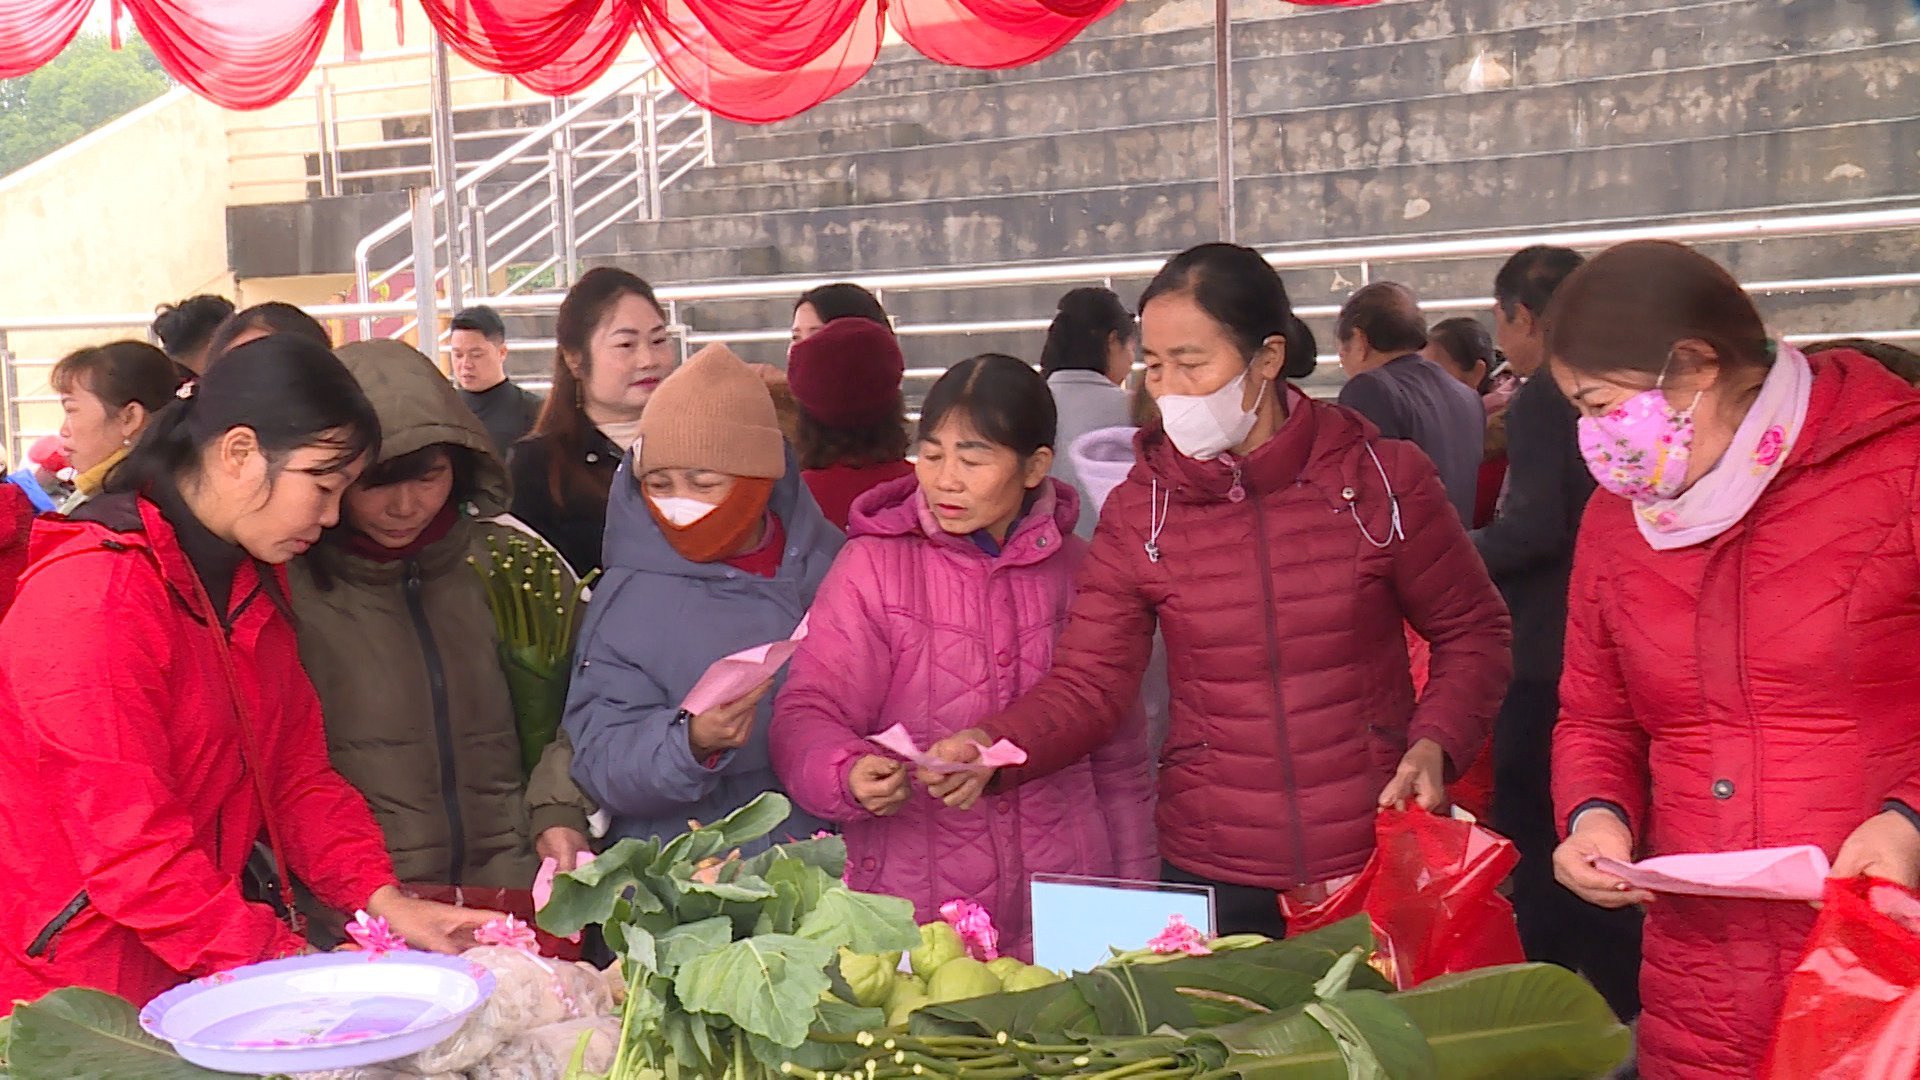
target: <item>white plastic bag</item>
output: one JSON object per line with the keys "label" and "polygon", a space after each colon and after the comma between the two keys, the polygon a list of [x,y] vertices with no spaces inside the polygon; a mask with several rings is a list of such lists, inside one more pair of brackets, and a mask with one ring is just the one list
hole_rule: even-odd
{"label": "white plastic bag", "polygon": [[521,1035],[565,1021],[604,1015],[613,1012],[612,998],[602,975],[590,965],[544,959],[509,946],[480,946],[461,955],[492,973],[497,985],[488,1000],[450,1039],[399,1063],[420,1073],[465,1072],[481,1064]]}
{"label": "white plastic bag", "polygon": [[572,1020],[546,1026],[502,1044],[495,1052],[469,1072],[469,1080],[562,1080],[582,1039],[587,1039],[587,1047],[581,1068],[590,1073],[606,1073],[612,1066],[621,1026],[619,1017],[610,1015]]}

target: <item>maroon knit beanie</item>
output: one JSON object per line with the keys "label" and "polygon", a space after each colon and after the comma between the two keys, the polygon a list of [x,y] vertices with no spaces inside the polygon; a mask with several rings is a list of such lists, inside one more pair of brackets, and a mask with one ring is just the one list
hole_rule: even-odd
{"label": "maroon knit beanie", "polygon": [[812,336],[791,347],[787,370],[789,389],[800,406],[820,424],[835,428],[869,428],[896,417],[904,373],[904,357],[892,329],[860,317],[844,317],[832,321]]}

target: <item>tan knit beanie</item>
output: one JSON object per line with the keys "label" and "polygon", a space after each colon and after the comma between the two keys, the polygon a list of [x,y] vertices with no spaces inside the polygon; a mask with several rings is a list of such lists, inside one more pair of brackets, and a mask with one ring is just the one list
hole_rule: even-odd
{"label": "tan knit beanie", "polygon": [[704,469],[741,477],[777,479],[785,474],[785,449],[772,399],[763,379],[724,345],[705,347],[661,383],[647,404],[640,423],[637,456],[639,474],[662,468]]}

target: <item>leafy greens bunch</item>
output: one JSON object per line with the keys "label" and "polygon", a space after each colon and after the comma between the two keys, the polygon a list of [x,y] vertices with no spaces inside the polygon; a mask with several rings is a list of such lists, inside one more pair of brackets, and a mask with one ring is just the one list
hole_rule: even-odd
{"label": "leafy greens bunch", "polygon": [[597,923],[620,961],[627,990],[620,1042],[609,1080],[694,1077],[757,1080],[780,1075],[783,1064],[819,1058],[822,1049],[806,1046],[810,1032],[830,1036],[882,1026],[882,1011],[833,1001],[829,989],[848,991],[837,970],[839,952],[876,953],[910,948],[920,942],[911,904],[904,899],[854,892],[843,883],[846,849],[839,837],[825,836],[779,845],[744,860],[728,854],[774,830],[789,815],[789,800],[770,792],[723,819],[666,841],[626,839],[573,873],[559,875],[538,923],[550,933],[566,936]]}

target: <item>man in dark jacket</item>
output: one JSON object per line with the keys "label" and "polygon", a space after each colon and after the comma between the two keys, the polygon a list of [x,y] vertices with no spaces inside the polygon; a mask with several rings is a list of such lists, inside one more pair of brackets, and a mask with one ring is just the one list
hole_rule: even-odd
{"label": "man in dark jacket", "polygon": [[1412,441],[1433,461],[1451,503],[1466,524],[1471,525],[1485,434],[1485,411],[1477,394],[1419,352],[1427,344],[1426,325],[1415,295],[1402,284],[1383,282],[1366,286],[1353,293],[1341,310],[1336,327],[1341,365],[1348,378],[1337,401],[1372,421],[1384,437]]}
{"label": "man in dark jacket", "polygon": [[1637,909],[1609,911],[1585,903],[1555,882],[1551,860],[1557,839],[1550,789],[1552,731],[1559,711],[1558,693],[1575,538],[1587,502],[1596,485],[1578,449],[1577,412],[1542,369],[1546,359],[1541,316],[1558,285],[1583,262],[1571,249],[1536,246],[1519,251],[1499,271],[1494,286],[1496,338],[1512,369],[1525,380],[1506,410],[1509,470],[1494,521],[1470,534],[1513,615],[1514,678],[1494,729],[1494,825],[1517,845],[1522,859],[1513,877],[1513,897],[1522,940],[1530,959],[1556,963],[1585,973],[1624,1019],[1637,1014],[1640,919]]}
{"label": "man in dark jacket", "polygon": [[504,322],[491,307],[477,306],[458,311],[450,325],[449,354],[452,371],[461,399],[486,428],[499,454],[503,456],[530,430],[544,401],[541,397],[512,383],[504,370],[508,352]]}

